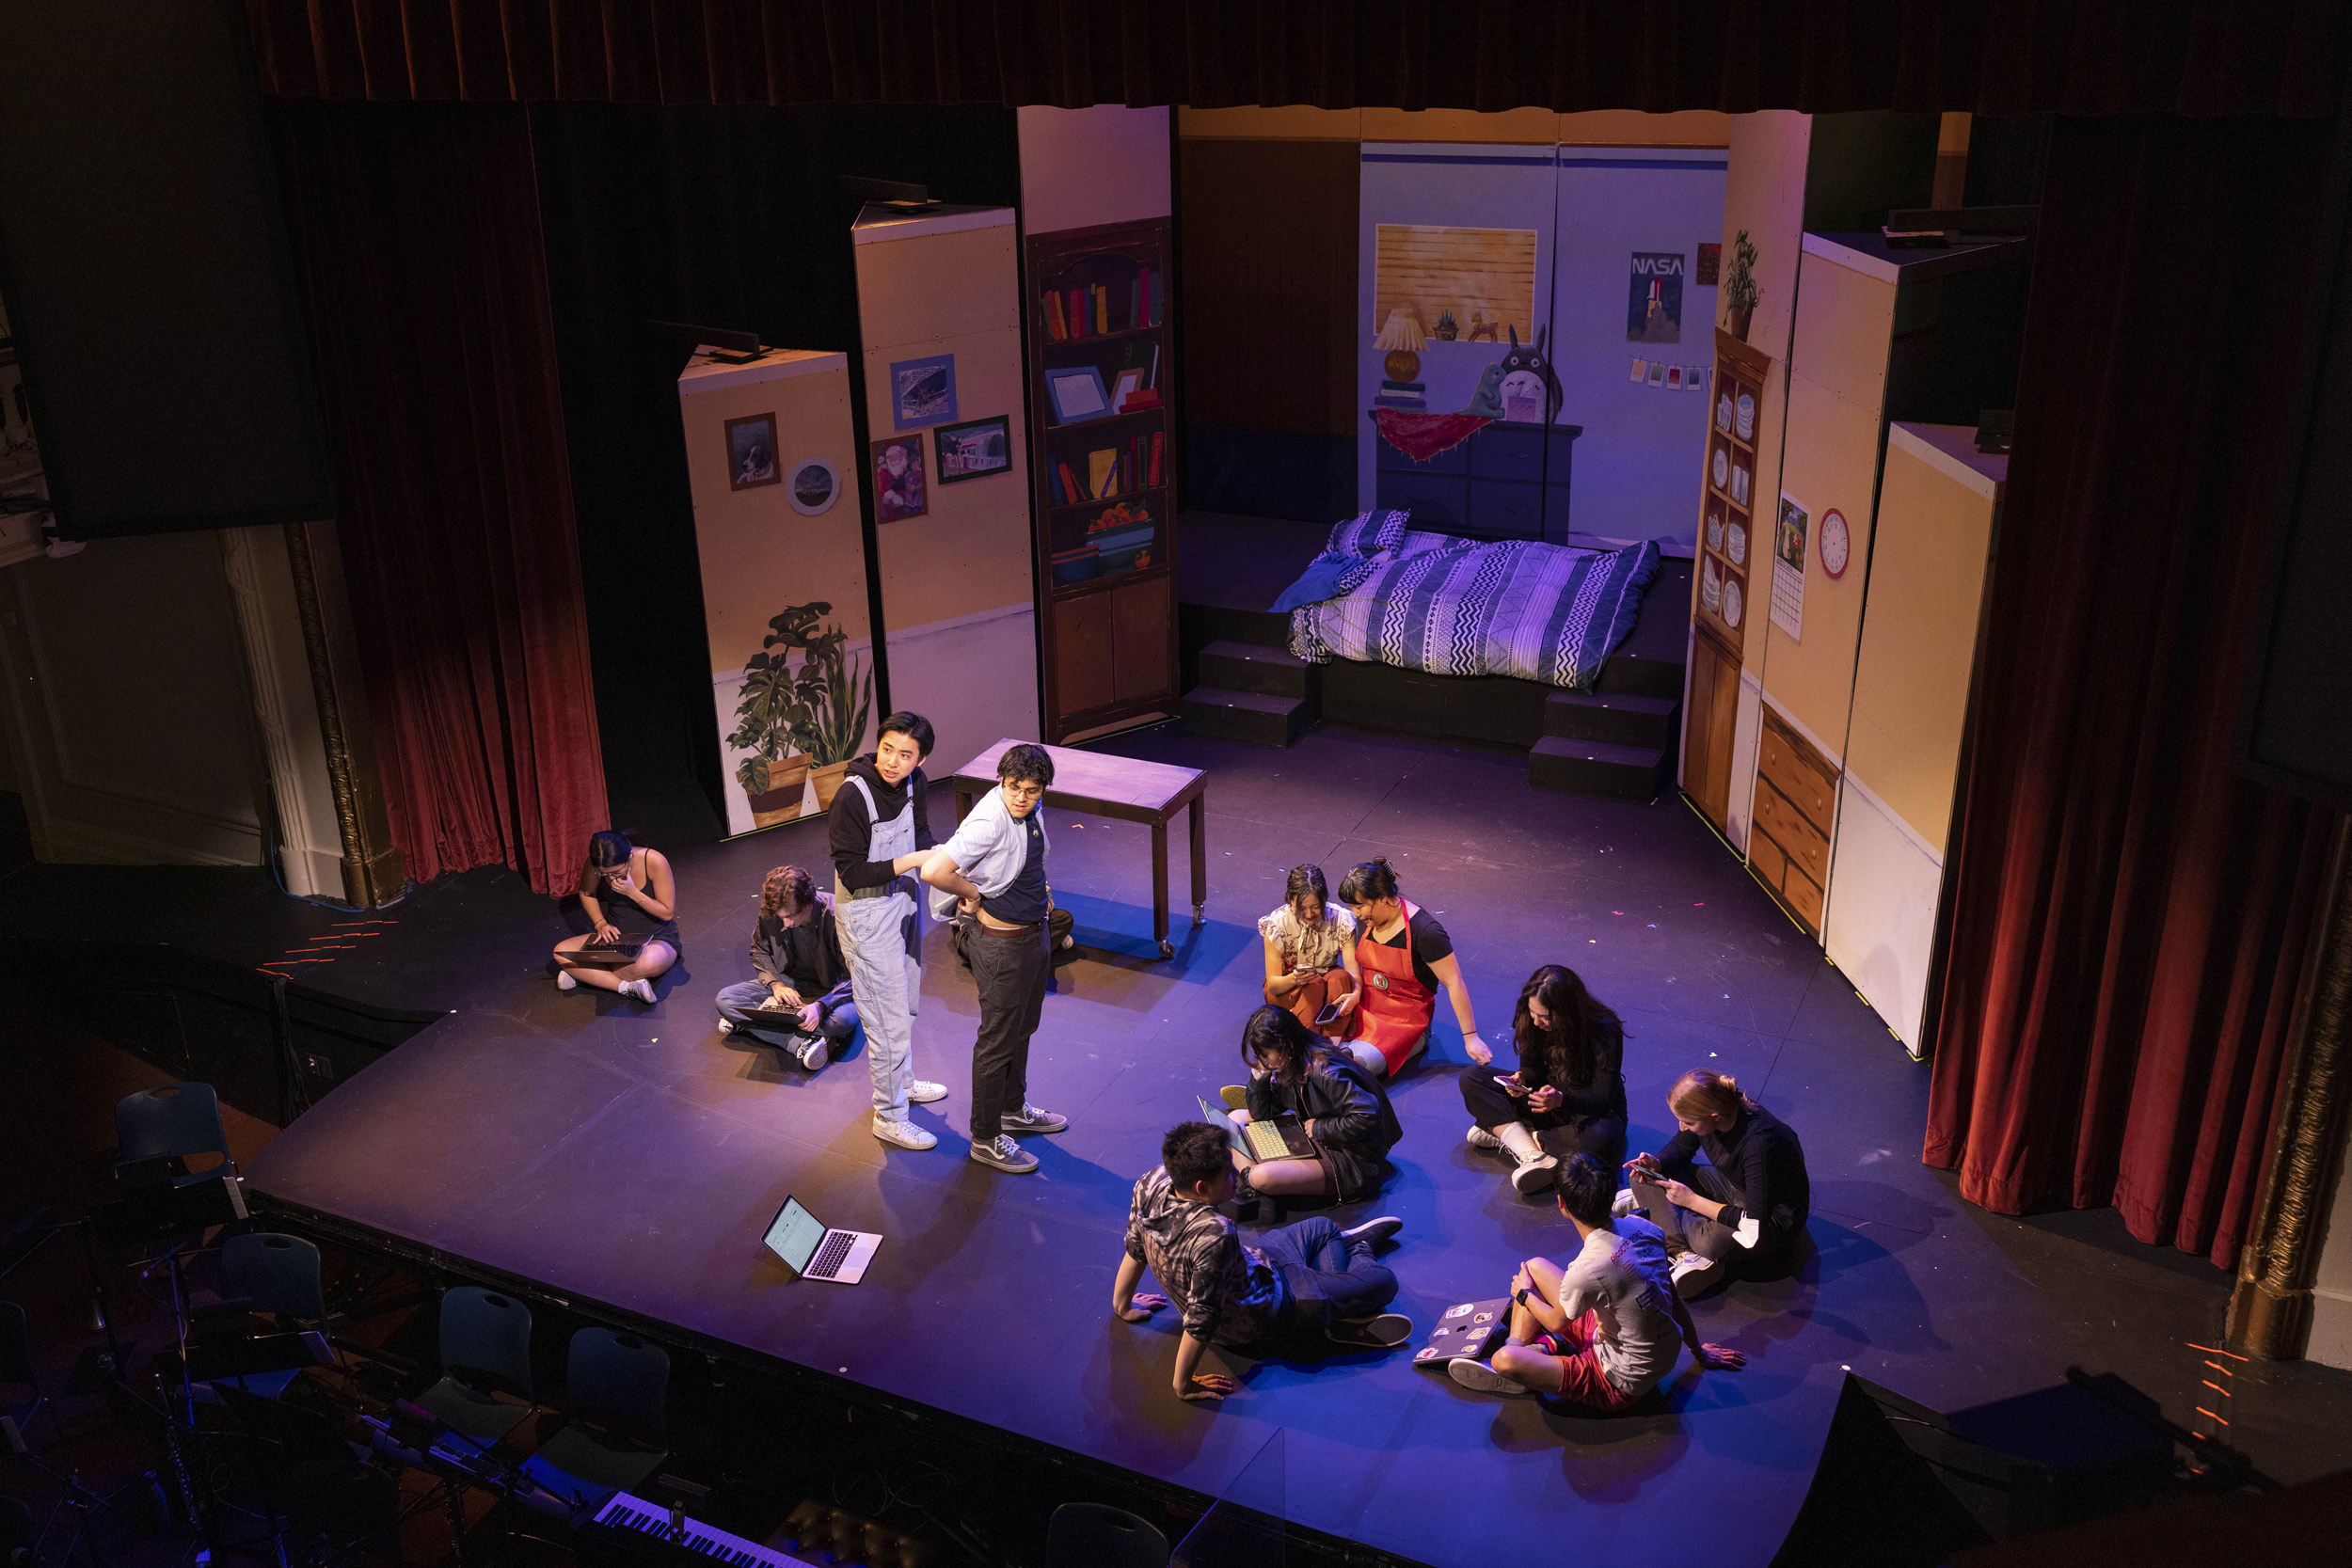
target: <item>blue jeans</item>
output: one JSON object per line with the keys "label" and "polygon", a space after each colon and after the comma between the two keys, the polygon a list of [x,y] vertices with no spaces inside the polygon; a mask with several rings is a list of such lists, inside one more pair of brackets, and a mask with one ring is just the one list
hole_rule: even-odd
{"label": "blue jeans", "polygon": [[827,1044],[829,1056],[841,1054],[859,1025],[859,1015],[853,1003],[843,1003],[824,1017],[814,1034],[800,1029],[796,1015],[757,1010],[771,994],[768,986],[756,980],[725,986],[716,995],[716,1008],[722,1017],[760,1042],[782,1049],[798,1059],[813,1040],[821,1039]]}
{"label": "blue jeans", "polygon": [[1345,1239],[1330,1218],[1317,1215],[1267,1231],[1255,1242],[1285,1283],[1284,1328],[1320,1335],[1334,1322],[1369,1316],[1388,1306],[1397,1293],[1398,1282],[1392,1271],[1375,1260],[1370,1242]]}

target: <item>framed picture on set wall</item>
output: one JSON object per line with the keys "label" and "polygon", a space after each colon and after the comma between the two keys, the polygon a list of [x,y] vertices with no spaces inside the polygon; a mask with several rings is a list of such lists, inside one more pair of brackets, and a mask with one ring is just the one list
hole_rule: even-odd
{"label": "framed picture on set wall", "polygon": [[1009,416],[999,416],[934,429],[938,483],[946,484],[1011,470]]}
{"label": "framed picture on set wall", "polygon": [[730,489],[736,491],[779,483],[783,476],[776,455],[776,431],[773,412],[725,420],[724,427],[729,464]]}
{"label": "framed picture on set wall", "polygon": [[881,524],[928,515],[928,502],[921,432],[870,443],[876,518]]}

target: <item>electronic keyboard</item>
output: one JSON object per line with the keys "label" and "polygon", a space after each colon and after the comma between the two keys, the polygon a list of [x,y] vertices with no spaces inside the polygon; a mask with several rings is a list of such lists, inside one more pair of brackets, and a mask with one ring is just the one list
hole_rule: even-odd
{"label": "electronic keyboard", "polygon": [[626,1493],[615,1493],[595,1515],[589,1527],[626,1530],[740,1568],[816,1568],[809,1560],[748,1541],[692,1519],[684,1519],[682,1536],[672,1528],[670,1510]]}

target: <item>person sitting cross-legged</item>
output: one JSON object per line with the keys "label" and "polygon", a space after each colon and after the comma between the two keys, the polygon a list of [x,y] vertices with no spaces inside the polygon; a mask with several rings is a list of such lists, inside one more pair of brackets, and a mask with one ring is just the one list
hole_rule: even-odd
{"label": "person sitting cross-legged", "polygon": [[1401,1127],[1382,1087],[1365,1073],[1344,1048],[1320,1040],[1293,1014],[1275,1005],[1259,1006],[1245,1024],[1240,1050],[1251,1074],[1236,1121],[1294,1116],[1315,1148],[1312,1156],[1271,1159],[1247,1164],[1238,1150],[1233,1154],[1246,1188],[1269,1196],[1322,1196],[1351,1203],[1375,1196],[1394,1171],[1387,1153],[1401,1139]]}
{"label": "person sitting cross-legged", "polygon": [[815,889],[808,872],[788,864],[772,869],[766,879],[749,953],[757,979],[723,987],[715,998],[723,1034],[739,1031],[787,1053],[807,1071],[818,1071],[855,1035],[860,1022],[837,935],[832,898]]}
{"label": "person sitting cross-legged", "polygon": [[1559,1155],[1544,1147],[1547,1137],[1560,1153],[1588,1153],[1613,1171],[1625,1157],[1628,1111],[1622,1067],[1625,1032],[1617,1014],[1590,995],[1579,974],[1563,965],[1548,964],[1537,969],[1524,986],[1516,1010],[1513,1034],[1519,1065],[1508,1074],[1494,1067],[1470,1066],[1457,1080],[1473,1121],[1467,1139],[1473,1148],[1508,1154],[1515,1189],[1525,1196],[1550,1184],[1556,1176]]}
{"label": "person sitting cross-legged", "polygon": [[1498,1393],[1540,1392],[1601,1412],[1621,1411],[1645,1396],[1671,1372],[1686,1344],[1701,1370],[1737,1370],[1746,1362],[1743,1354],[1702,1341],[1669,1277],[1662,1233],[1644,1218],[1611,1214],[1616,1174],[1581,1152],[1567,1160],[1557,1181],[1557,1205],[1577,1234],[1581,1250],[1565,1269],[1543,1258],[1529,1259],[1515,1277],[1507,1339],[1486,1360],[1459,1356],[1449,1363],[1449,1376],[1463,1386]]}
{"label": "person sitting cross-legged", "polygon": [[[1159,1307],[1176,1305],[1184,1326],[1173,1371],[1173,1391],[1187,1401],[1218,1401],[1236,1390],[1234,1379],[1220,1373],[1200,1374],[1196,1370],[1207,1344],[1216,1343],[1259,1358],[1310,1337],[1358,1349],[1392,1348],[1411,1335],[1410,1320],[1383,1310],[1399,1289],[1394,1273],[1374,1259],[1374,1243],[1395,1236],[1403,1221],[1385,1215],[1343,1231],[1327,1217],[1315,1216],[1263,1233],[1254,1245],[1246,1243],[1220,1207],[1232,1201],[1236,1179],[1228,1130],[1200,1120],[1171,1128],[1162,1143],[1163,1163],[1135,1183],[1123,1256],[1114,1283],[1113,1314],[1126,1323],[1145,1323]],[[1136,1292],[1147,1265],[1168,1294]]]}

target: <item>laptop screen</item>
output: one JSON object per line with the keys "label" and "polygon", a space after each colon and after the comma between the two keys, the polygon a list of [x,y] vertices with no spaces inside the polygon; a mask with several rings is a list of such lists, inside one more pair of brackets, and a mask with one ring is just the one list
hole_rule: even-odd
{"label": "laptop screen", "polygon": [[1229,1115],[1210,1105],[1203,1098],[1196,1096],[1196,1101],[1201,1111],[1203,1119],[1221,1127],[1227,1132],[1230,1143],[1247,1158],[1251,1154],[1241,1124],[1234,1122]]}
{"label": "laptop screen", "polygon": [[827,1228],[793,1197],[788,1196],[767,1230],[763,1243],[797,1273],[804,1272]]}

